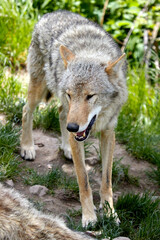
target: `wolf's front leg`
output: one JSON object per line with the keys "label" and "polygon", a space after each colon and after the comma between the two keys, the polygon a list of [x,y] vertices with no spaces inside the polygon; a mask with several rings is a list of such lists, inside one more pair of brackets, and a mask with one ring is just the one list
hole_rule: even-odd
{"label": "wolf's front leg", "polygon": [[101,199],[100,208],[102,208],[106,201],[108,202],[112,211],[113,214],[114,212],[113,202],[112,183],[112,166],[113,156],[115,141],[115,135],[114,130],[103,130],[105,131],[101,131],[101,146],[102,164],[102,182],[100,192]]}
{"label": "wolf's front leg", "polygon": [[29,85],[28,94],[28,100],[26,104],[23,108],[22,122],[22,126],[21,145],[21,155],[24,159],[29,160],[34,160],[36,155],[35,152],[33,139],[32,134],[32,127],[33,117],[33,113],[36,107],[39,103],[43,97],[46,93],[46,85],[45,81],[36,81],[36,80],[31,78]]}
{"label": "wolf's front leg", "polygon": [[95,223],[97,219],[94,209],[95,209],[95,207],[93,203],[92,191],[90,187],[88,179],[88,175],[85,166],[84,146],[83,142],[77,142],[74,138],[74,136],[71,132],[70,134],[70,141],[72,153],[73,160],[76,172],[78,182],[79,186],[80,199],[82,207],[82,223],[83,227],[87,226],[90,223]]}
{"label": "wolf's front leg", "polygon": [[35,158],[35,152],[33,139],[32,134],[32,116],[33,112],[30,108],[28,102],[23,108],[22,125],[21,145],[21,155],[24,159],[29,160],[34,160]]}
{"label": "wolf's front leg", "polygon": [[60,126],[62,139],[62,143],[60,148],[64,151],[64,156],[68,159],[72,159],[71,152],[71,148],[69,142],[69,133],[67,129],[66,128],[66,124],[67,120],[65,119],[67,119],[66,112],[65,108],[62,106],[60,106],[59,109],[59,116]]}

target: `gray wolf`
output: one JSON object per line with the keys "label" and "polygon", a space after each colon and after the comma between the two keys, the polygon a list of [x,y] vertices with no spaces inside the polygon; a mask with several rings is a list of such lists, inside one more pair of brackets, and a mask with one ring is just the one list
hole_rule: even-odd
{"label": "gray wolf", "polygon": [[63,220],[59,218],[48,215],[36,210],[30,202],[16,191],[5,187],[0,183],[0,240],[81,240],[94,239],[82,233],[75,232],[67,228]]}
{"label": "gray wolf", "polygon": [[125,58],[120,49],[111,36],[98,25],[77,14],[62,10],[44,15],[36,25],[33,34],[28,56],[28,69],[30,76],[30,80],[28,92],[28,100],[23,109],[21,145],[21,155],[24,159],[31,160],[35,159],[35,155],[34,144],[32,134],[32,115],[35,108],[40,101],[50,95],[53,95],[59,99],[61,103],[59,114],[60,125],[62,136],[62,148],[66,157],[73,159],[79,185],[80,199],[82,207],[82,222],[83,226],[87,226],[89,222],[94,223],[97,219],[93,202],[92,191],[89,184],[87,172],[85,167],[84,140],[87,139],[91,131],[96,132],[100,132],[100,149],[102,157],[102,183],[100,189],[100,195],[101,197],[100,208],[107,200],[113,212],[114,212],[112,193],[112,162],[115,138],[114,130],[120,110],[127,98],[126,75],[126,63]]}

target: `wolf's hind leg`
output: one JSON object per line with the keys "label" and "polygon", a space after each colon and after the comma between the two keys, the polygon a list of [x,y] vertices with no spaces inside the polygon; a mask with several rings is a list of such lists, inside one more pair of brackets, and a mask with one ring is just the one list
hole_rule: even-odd
{"label": "wolf's hind leg", "polygon": [[[115,135],[114,130],[103,130],[105,131],[101,131],[101,145],[102,163],[102,182],[100,192],[101,200],[100,207],[101,209],[104,205],[106,200],[109,203],[112,213],[114,213],[113,201],[112,182],[112,168],[113,156],[115,141]],[[118,222],[118,219],[117,220]]]}
{"label": "wolf's hind leg", "polygon": [[21,145],[21,155],[24,159],[29,160],[34,160],[36,155],[35,152],[33,139],[32,135],[32,131],[33,113],[36,107],[40,102],[41,100],[45,95],[47,91],[46,84],[44,80],[42,81],[35,81],[31,79],[29,84],[28,93],[28,100],[26,104],[23,108],[22,122],[22,126]]}
{"label": "wolf's hind leg", "polygon": [[66,121],[67,117],[66,113],[67,114],[63,106],[60,106],[59,111],[59,118],[61,131],[62,139],[62,143],[60,148],[64,151],[64,156],[68,159],[72,159],[71,153],[71,149],[69,141],[69,133],[67,129],[66,128]]}

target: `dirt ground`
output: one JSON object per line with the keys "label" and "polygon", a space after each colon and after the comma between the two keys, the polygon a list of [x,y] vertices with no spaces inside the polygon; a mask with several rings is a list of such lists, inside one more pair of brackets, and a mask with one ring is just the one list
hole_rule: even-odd
{"label": "dirt ground", "polygon": [[[33,133],[35,143],[36,153],[37,153],[36,158],[34,162],[24,161],[22,165],[33,168],[40,173],[47,173],[52,167],[56,168],[57,167],[61,168],[62,170],[70,176],[75,176],[74,167],[72,162],[65,159],[62,152],[59,148],[61,140],[60,136],[54,133],[45,133],[40,130],[34,130]],[[134,193],[153,192],[155,196],[160,195],[158,186],[149,179],[146,174],[146,171],[148,171],[155,167],[155,166],[145,161],[137,160],[126,151],[124,146],[118,143],[116,143],[114,155],[114,159],[117,160],[122,158],[121,163],[129,167],[129,175],[139,178],[139,186],[132,185],[124,182],[119,184],[115,189],[114,194],[114,200],[116,201],[118,197],[123,193],[127,193],[129,192]],[[53,214],[64,216],[67,210],[78,210],[81,208],[79,200],[77,196],[71,196],[66,194],[65,190],[61,189],[56,189],[53,196],[48,194],[42,197],[37,196],[30,193],[29,190],[30,186],[24,185],[22,181],[14,181],[14,187],[22,193],[28,198],[39,202],[43,205],[43,210],[49,212]],[[99,196],[99,191],[101,180],[101,169],[96,150],[99,144],[97,139],[90,137],[89,142],[93,144],[90,146],[89,153],[87,153],[86,163],[86,167],[91,181],[90,180],[93,191],[94,202],[97,207],[100,201]]]}

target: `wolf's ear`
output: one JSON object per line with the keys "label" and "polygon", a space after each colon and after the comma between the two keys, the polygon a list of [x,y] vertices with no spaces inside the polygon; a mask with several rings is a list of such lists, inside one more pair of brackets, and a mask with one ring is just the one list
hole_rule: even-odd
{"label": "wolf's ear", "polygon": [[119,69],[123,64],[125,59],[124,56],[125,58],[125,53],[123,53],[117,60],[109,64],[105,69],[105,70],[108,75],[110,75],[114,66],[120,61],[121,61],[119,64]]}
{"label": "wolf's ear", "polygon": [[67,68],[68,62],[72,61],[75,57],[75,55],[66,47],[62,45],[60,47],[60,53],[62,58],[64,62],[65,68]]}

